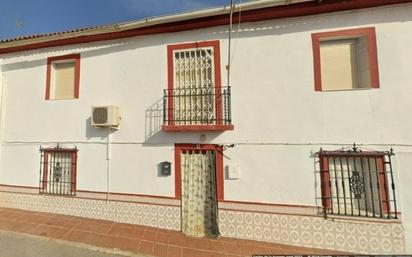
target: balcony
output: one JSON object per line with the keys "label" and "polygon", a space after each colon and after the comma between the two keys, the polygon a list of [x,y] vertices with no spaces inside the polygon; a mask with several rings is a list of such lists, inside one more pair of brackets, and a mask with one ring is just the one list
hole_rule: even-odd
{"label": "balcony", "polygon": [[193,88],[164,89],[163,102],[163,124],[161,128],[164,131],[218,131],[233,130],[233,127],[231,119],[231,92],[230,87],[197,87]]}

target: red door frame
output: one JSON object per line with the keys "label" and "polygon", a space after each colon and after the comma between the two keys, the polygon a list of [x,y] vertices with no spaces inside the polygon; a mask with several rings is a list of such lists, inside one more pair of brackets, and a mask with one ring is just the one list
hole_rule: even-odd
{"label": "red door frame", "polygon": [[175,198],[181,199],[182,182],[181,179],[181,164],[180,153],[185,150],[195,150],[193,151],[211,150],[216,151],[216,166],[217,200],[222,202],[224,199],[224,188],[223,184],[224,179],[223,172],[223,147],[219,145],[207,144],[176,144],[175,147]]}

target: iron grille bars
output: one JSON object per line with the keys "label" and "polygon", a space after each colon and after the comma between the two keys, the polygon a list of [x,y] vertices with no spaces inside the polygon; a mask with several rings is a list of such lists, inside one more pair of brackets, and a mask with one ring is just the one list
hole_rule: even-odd
{"label": "iron grille bars", "polygon": [[355,146],[351,149],[346,151],[325,151],[321,149],[317,154],[320,170],[322,201],[325,215],[329,214],[383,218],[398,218],[395,190],[391,158],[394,154],[392,149],[389,151],[363,151]]}
{"label": "iron grille bars", "polygon": [[66,149],[58,146],[55,148],[40,148],[41,157],[40,166],[39,192],[47,194],[68,195],[74,195],[76,190],[76,178],[77,156],[77,149]]}
{"label": "iron grille bars", "polygon": [[231,91],[230,87],[195,87],[191,88],[164,89],[163,97],[163,125],[231,125]]}

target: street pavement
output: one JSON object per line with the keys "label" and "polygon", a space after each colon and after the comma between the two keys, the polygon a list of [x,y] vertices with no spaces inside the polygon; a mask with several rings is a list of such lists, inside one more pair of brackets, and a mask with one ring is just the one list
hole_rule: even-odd
{"label": "street pavement", "polygon": [[143,255],[137,255],[133,254],[123,255],[115,254],[114,249],[111,253],[105,252],[101,249],[97,248],[88,247],[78,244],[77,245],[72,243],[59,240],[44,238],[23,234],[0,230],[0,257],[123,257],[127,256],[144,257]]}

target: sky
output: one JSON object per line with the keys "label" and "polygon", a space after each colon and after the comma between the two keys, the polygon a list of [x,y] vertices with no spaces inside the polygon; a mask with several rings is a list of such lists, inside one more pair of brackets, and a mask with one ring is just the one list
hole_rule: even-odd
{"label": "sky", "polygon": [[144,18],[181,12],[211,7],[228,5],[231,0],[0,0],[0,39],[6,39],[24,35],[38,34],[51,32],[55,32],[90,26],[111,24],[128,21],[136,20]]}

